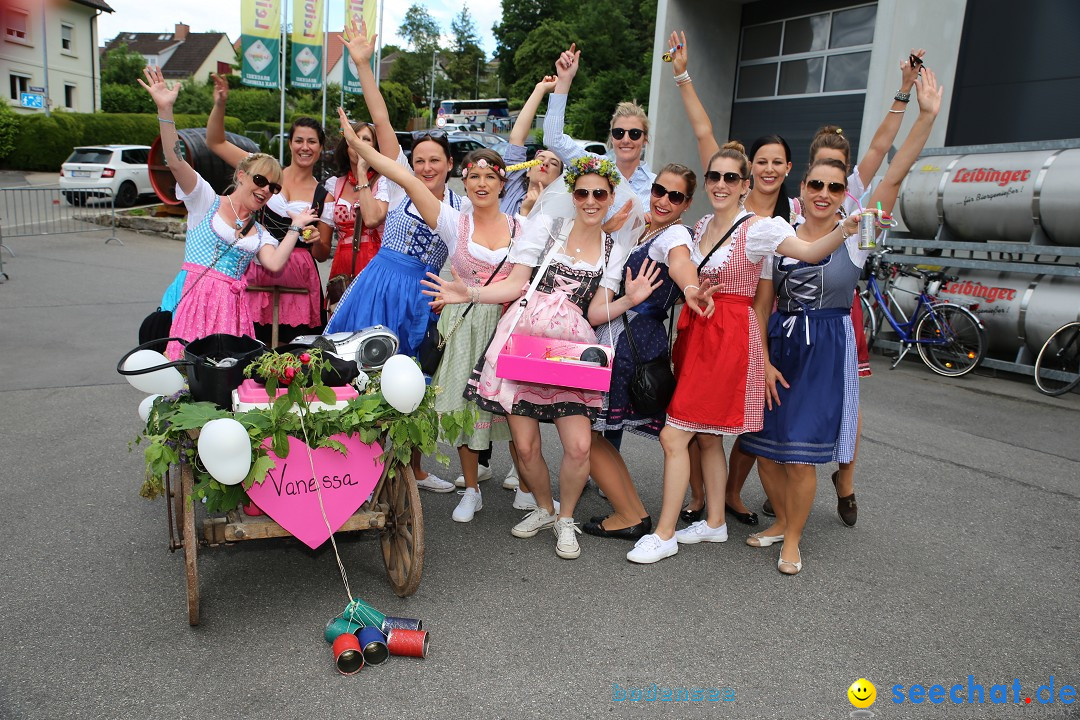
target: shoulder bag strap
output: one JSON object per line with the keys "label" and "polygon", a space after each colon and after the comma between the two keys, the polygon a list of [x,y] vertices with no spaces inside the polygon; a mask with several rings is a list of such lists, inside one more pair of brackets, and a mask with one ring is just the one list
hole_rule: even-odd
{"label": "shoulder bag strap", "polygon": [[728,230],[721,239],[709,252],[698,265],[697,270],[699,275],[715,251],[716,252],[741,224],[754,216],[750,213],[737,220]]}

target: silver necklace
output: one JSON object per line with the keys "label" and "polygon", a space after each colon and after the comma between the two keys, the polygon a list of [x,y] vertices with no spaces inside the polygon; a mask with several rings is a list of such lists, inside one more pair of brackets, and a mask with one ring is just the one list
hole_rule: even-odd
{"label": "silver necklace", "polygon": [[237,230],[241,230],[245,221],[250,217],[250,212],[248,217],[241,219],[235,208],[231,195],[226,195],[227,199],[234,214],[235,219],[234,224]]}

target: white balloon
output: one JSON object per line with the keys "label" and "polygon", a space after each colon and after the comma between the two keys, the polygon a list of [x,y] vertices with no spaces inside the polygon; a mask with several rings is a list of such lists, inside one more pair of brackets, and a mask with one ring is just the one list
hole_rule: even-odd
{"label": "white balloon", "polygon": [[[184,388],[184,378],[175,367],[171,367],[144,374],[124,376],[131,385],[145,393],[168,395],[172,395]],[[139,350],[132,354],[124,363],[123,368],[127,370],[140,370],[165,364],[170,361],[162,353],[150,350]]]}
{"label": "white balloon", "polygon": [[410,413],[417,409],[425,393],[426,387],[423,373],[417,364],[412,358],[399,354],[391,357],[382,367],[381,388],[384,399],[393,407],[403,413]]}
{"label": "white balloon", "polygon": [[205,468],[216,481],[227,485],[234,485],[243,481],[250,469],[252,452],[248,433],[242,424],[231,418],[219,418],[208,422],[202,427],[198,441],[198,454]]}
{"label": "white balloon", "polygon": [[145,397],[140,403],[138,407],[138,412],[140,417],[144,423],[148,421],[151,410],[155,400],[163,396],[160,394],[155,394]]}

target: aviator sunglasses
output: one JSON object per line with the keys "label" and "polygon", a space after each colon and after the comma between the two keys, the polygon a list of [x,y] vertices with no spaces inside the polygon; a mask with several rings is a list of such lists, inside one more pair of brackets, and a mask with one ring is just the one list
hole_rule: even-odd
{"label": "aviator sunglasses", "polygon": [[817,179],[812,179],[805,182],[807,188],[812,191],[819,192],[827,186],[830,193],[835,195],[843,193],[846,189],[846,184],[839,182],[827,182]]}
{"label": "aviator sunglasses", "polygon": [[722,172],[709,170],[704,174],[705,180],[708,182],[718,183],[722,180],[728,184],[735,184],[746,179],[746,178],[735,172]]}
{"label": "aviator sunglasses", "polygon": [[666,194],[671,203],[678,205],[683,203],[687,198],[684,192],[673,190],[669,190],[658,183],[653,182],[651,189],[652,196],[658,199],[663,198]]}
{"label": "aviator sunglasses", "polygon": [[626,134],[629,133],[630,139],[636,141],[640,139],[644,135],[644,131],[642,129],[634,128],[628,130],[623,128],[612,128],[610,132],[611,135],[614,139],[619,140],[623,139]]}
{"label": "aviator sunglasses", "polygon": [[610,192],[609,190],[601,188],[595,188],[591,190],[583,188],[573,190],[573,194],[574,198],[581,201],[587,200],[590,194],[598,201],[603,202],[608,199]]}
{"label": "aviator sunglasses", "polygon": [[282,188],[280,184],[269,181],[266,177],[260,174],[252,174],[251,179],[255,186],[260,188],[264,188],[268,187],[269,191],[273,194],[279,194]]}

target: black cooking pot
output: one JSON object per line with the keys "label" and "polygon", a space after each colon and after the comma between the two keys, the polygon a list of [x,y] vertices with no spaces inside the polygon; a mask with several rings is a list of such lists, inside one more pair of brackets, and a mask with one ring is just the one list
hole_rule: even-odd
{"label": "black cooking pot", "polygon": [[[144,343],[125,354],[118,363],[117,372],[123,375],[145,374],[169,367],[180,367],[187,376],[190,394],[194,400],[214,402],[221,409],[229,410],[232,406],[231,393],[244,381],[244,369],[266,349],[264,344],[248,336],[236,336],[225,334],[214,334],[188,342],[181,338],[167,338]],[[184,359],[137,371],[124,370],[123,364],[136,351],[146,349],[162,351],[169,341],[177,341],[185,346]]]}

